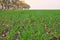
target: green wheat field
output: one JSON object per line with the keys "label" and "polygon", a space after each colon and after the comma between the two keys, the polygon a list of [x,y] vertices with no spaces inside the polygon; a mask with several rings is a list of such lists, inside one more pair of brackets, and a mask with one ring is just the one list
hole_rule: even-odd
{"label": "green wheat field", "polygon": [[57,40],[60,40],[60,10],[17,10],[19,11],[16,10],[12,11],[14,10],[10,10],[6,11],[0,10],[0,40],[53,40],[51,39],[53,36],[57,38]]}

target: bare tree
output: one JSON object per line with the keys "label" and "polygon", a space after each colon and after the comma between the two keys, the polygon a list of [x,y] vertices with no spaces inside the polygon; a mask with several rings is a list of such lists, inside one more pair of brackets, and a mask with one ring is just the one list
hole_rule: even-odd
{"label": "bare tree", "polygon": [[0,0],[0,4],[1,4],[3,10],[3,4],[2,0]]}
{"label": "bare tree", "polygon": [[24,8],[27,9],[25,8],[30,8],[30,6],[25,3],[21,2],[23,1],[17,0],[0,0],[0,4],[1,4],[3,10],[9,10],[11,8],[17,10],[15,9],[19,10]]}

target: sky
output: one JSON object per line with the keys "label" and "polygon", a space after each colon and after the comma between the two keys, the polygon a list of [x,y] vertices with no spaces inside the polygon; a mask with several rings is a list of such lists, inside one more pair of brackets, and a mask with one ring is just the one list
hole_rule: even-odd
{"label": "sky", "polygon": [[25,2],[31,6],[30,10],[31,9],[60,9],[60,0],[24,0]]}

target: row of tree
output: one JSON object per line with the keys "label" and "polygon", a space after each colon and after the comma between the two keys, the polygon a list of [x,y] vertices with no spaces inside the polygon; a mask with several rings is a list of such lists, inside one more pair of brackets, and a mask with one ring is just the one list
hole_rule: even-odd
{"label": "row of tree", "polygon": [[29,5],[19,0],[0,0],[0,5],[2,10],[8,10],[13,9],[11,10],[20,9],[18,10],[25,9],[29,9],[31,7]]}

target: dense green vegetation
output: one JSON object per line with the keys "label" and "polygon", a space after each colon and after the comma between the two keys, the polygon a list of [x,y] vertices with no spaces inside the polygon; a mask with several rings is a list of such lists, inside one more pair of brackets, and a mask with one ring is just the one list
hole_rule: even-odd
{"label": "dense green vegetation", "polygon": [[[60,10],[31,10],[27,11],[29,10],[25,10],[17,11],[18,10],[13,11],[9,10],[10,11],[0,11],[0,40],[17,40],[15,39],[22,40],[49,40],[52,39],[50,38],[54,36],[58,38],[59,38],[60,34]],[[7,31],[4,33],[4,32],[6,29]],[[7,34],[5,36],[2,34]]]}

